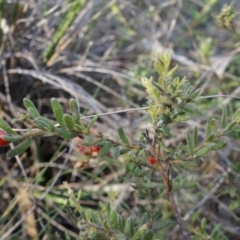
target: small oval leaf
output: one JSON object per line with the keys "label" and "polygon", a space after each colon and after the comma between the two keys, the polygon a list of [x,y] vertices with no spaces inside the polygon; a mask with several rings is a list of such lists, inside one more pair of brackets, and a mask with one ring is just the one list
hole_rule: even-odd
{"label": "small oval leaf", "polygon": [[170,119],[174,122],[180,122],[189,120],[190,116],[189,115],[185,113],[185,114],[176,115],[173,119]]}
{"label": "small oval leaf", "polygon": [[162,142],[160,142],[160,145],[163,150],[168,153],[170,152],[170,148],[169,148]]}
{"label": "small oval leaf", "polygon": [[67,114],[64,114],[63,119],[65,125],[67,129],[72,130],[70,131],[74,131],[75,127],[74,121],[71,115]]}
{"label": "small oval leaf", "polygon": [[89,131],[93,124],[97,121],[98,117],[98,115],[95,115],[89,123],[87,127],[88,132]]}
{"label": "small oval leaf", "polygon": [[232,121],[232,123],[231,121],[223,131],[224,135],[225,134],[229,131],[234,130],[232,129],[236,126],[237,122],[236,121]]}
{"label": "small oval leaf", "polygon": [[198,138],[198,128],[196,127],[195,126],[193,134],[194,148],[197,146]]}
{"label": "small oval leaf", "polygon": [[7,152],[7,156],[9,157],[13,157],[22,153],[29,147],[32,142],[32,139],[28,139],[24,141],[18,145],[13,149],[11,149],[11,150]]}
{"label": "small oval leaf", "polygon": [[32,108],[35,112],[35,114],[36,112],[39,117],[40,115],[39,113],[38,110],[34,104],[30,99],[26,98],[23,99],[24,106],[25,106],[27,110],[30,108]]}
{"label": "small oval leaf", "polygon": [[212,118],[210,117],[207,122],[205,128],[205,138],[206,138],[211,134],[211,130],[210,123]]}
{"label": "small oval leaf", "polygon": [[77,133],[73,132],[70,132],[69,130],[57,128],[56,127],[55,131],[59,136],[65,139],[71,139],[77,136]]}
{"label": "small oval leaf", "polygon": [[71,109],[73,118],[76,123],[78,123],[80,119],[80,113],[78,104],[75,99],[70,99],[69,103],[70,109]]}
{"label": "small oval leaf", "polygon": [[19,135],[13,135],[9,136],[5,135],[1,137],[6,141],[11,142],[13,142],[20,141],[23,137]]}
{"label": "small oval leaf", "polygon": [[191,94],[190,99],[193,100],[200,95],[201,89],[202,88],[199,88],[197,89]]}
{"label": "small oval leaf", "polygon": [[36,124],[41,128],[49,130],[50,132],[54,132],[55,131],[55,127],[53,123],[48,120],[47,118],[43,117],[37,117],[35,120]]}
{"label": "small oval leaf", "polygon": [[15,133],[9,125],[9,124],[2,119],[0,117],[0,128],[1,128],[7,133],[11,134],[15,134]]}
{"label": "small oval leaf", "polygon": [[198,158],[204,157],[210,150],[211,152],[211,147],[210,146],[206,146],[202,148],[195,153],[195,157]]}
{"label": "small oval leaf", "polygon": [[146,211],[142,216],[140,223],[140,227],[141,226],[148,223],[148,214]]}
{"label": "small oval leaf", "polygon": [[215,151],[223,149],[227,144],[225,141],[221,140],[217,140],[211,147],[211,150]]}
{"label": "small oval leaf", "polygon": [[187,144],[190,155],[191,156],[195,155],[194,154],[194,140],[189,131],[187,133],[187,137],[186,141],[187,139]]}
{"label": "small oval leaf", "polygon": [[113,145],[113,143],[108,143],[104,145],[102,149],[101,149],[99,153],[99,157],[101,158],[107,155],[112,147]]}
{"label": "small oval leaf", "polygon": [[143,238],[143,240],[152,240],[154,235],[153,231],[151,230],[149,230],[145,235]]}
{"label": "small oval leaf", "polygon": [[27,110],[31,118],[34,119],[40,116],[39,112],[34,108],[30,107],[32,108],[27,108]]}
{"label": "small oval leaf", "polygon": [[134,220],[133,216],[129,216],[126,221],[125,227],[124,229],[124,233],[127,237],[128,236],[132,237],[134,233]]}
{"label": "small oval leaf", "polygon": [[141,239],[141,237],[145,234],[148,229],[147,228],[147,224],[145,224],[141,226],[131,239],[132,240],[137,240]]}
{"label": "small oval leaf", "polygon": [[240,108],[238,111],[234,113],[232,120],[232,121],[236,121],[238,124],[240,121]]}
{"label": "small oval leaf", "polygon": [[125,134],[122,128],[120,126],[118,129],[118,134],[122,142],[128,145],[129,143],[129,141],[125,135]]}
{"label": "small oval leaf", "polygon": [[113,230],[116,230],[118,225],[117,224],[117,214],[116,210],[112,209],[110,212],[110,220],[111,226]]}
{"label": "small oval leaf", "polygon": [[63,114],[64,116],[63,112],[62,107],[56,98],[52,98],[51,101],[51,103],[54,115],[57,121],[62,128],[65,128],[65,125],[63,119]]}
{"label": "small oval leaf", "polygon": [[213,118],[212,118],[210,122],[210,127],[213,134],[216,135],[218,131],[218,127],[217,120]]}
{"label": "small oval leaf", "polygon": [[227,124],[227,111],[225,106],[223,104],[222,106],[222,114],[221,121],[221,125],[223,129],[226,128]]}
{"label": "small oval leaf", "polygon": [[124,148],[120,150],[120,155],[123,155],[131,150],[130,148]]}

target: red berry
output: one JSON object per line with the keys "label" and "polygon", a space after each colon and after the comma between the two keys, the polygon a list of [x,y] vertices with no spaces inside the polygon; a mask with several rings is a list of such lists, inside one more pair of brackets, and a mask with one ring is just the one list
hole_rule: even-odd
{"label": "red berry", "polygon": [[3,147],[9,145],[9,142],[4,140],[2,137],[2,136],[6,136],[7,135],[5,131],[2,129],[0,129],[0,147]]}
{"label": "red berry", "polygon": [[157,163],[157,159],[151,156],[148,158],[148,162],[152,165],[156,164]]}

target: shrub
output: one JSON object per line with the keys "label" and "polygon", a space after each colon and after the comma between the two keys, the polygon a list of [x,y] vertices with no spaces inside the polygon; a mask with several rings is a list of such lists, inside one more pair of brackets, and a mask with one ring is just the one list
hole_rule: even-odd
{"label": "shrub", "polygon": [[[81,138],[79,150],[86,157],[80,165],[80,170],[92,156],[92,152],[95,151],[100,162],[104,160],[104,164],[109,164],[110,161],[118,161],[118,156],[123,156],[126,170],[126,175],[136,195],[140,198],[144,197],[150,202],[146,206],[138,204],[138,212],[139,217],[133,215],[126,217],[122,216],[119,207],[115,207],[113,200],[107,204],[99,203],[100,207],[98,211],[81,207],[66,182],[66,187],[69,193],[69,202],[74,203],[74,211],[69,210],[69,214],[80,230],[79,239],[130,239],[134,240],[141,239],[148,240],[160,238],[162,229],[167,228],[171,225],[179,224],[184,239],[225,239],[219,224],[210,232],[205,218],[202,219],[200,226],[195,226],[193,219],[192,224],[183,222],[174,197],[174,192],[184,188],[190,189],[197,185],[187,179],[187,173],[203,159],[209,152],[223,149],[226,145],[225,137],[234,132],[240,121],[240,109],[233,115],[231,121],[228,120],[226,109],[222,105],[222,116],[220,122],[212,116],[208,118],[205,128],[205,135],[202,140],[198,135],[198,128],[190,129],[186,132],[185,140],[175,145],[167,145],[165,141],[173,136],[171,129],[172,124],[189,120],[194,114],[194,104],[201,99],[200,94],[201,89],[194,90],[186,78],[173,77],[177,67],[171,68],[171,59],[168,53],[160,56],[155,64],[155,68],[159,76],[157,80],[142,78],[142,83],[146,90],[148,98],[147,108],[152,124],[152,129],[145,129],[140,135],[138,142],[133,142],[127,137],[123,128],[119,126],[118,133],[119,139],[114,139],[104,136],[104,134],[91,131],[92,127],[97,120],[97,115],[86,125],[83,120],[77,102],[72,98],[69,103],[72,114],[65,114],[59,102],[53,97],[51,101],[52,109],[56,119],[57,123],[45,117],[41,116],[36,107],[30,99],[24,99],[24,104],[27,110],[27,114],[22,114],[15,120],[26,122],[29,127],[24,135],[18,135],[4,120],[0,119],[0,127],[8,134],[1,137],[6,141],[19,144],[7,153],[7,157],[13,157],[25,151],[36,137],[50,137],[56,135],[66,139]],[[174,220],[170,214],[163,213],[161,205],[167,199],[174,216]]]}

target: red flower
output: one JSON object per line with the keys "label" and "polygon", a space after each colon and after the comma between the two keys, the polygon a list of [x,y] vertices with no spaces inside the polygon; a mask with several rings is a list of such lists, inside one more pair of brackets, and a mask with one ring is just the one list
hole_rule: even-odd
{"label": "red flower", "polygon": [[90,147],[93,153],[94,152],[99,153],[99,152],[101,149],[99,146],[95,145],[91,146]]}
{"label": "red flower", "polygon": [[92,157],[97,157],[101,149],[99,146],[95,145],[91,146],[90,147],[92,151]]}
{"label": "red flower", "polygon": [[2,129],[0,129],[0,147],[4,147],[10,144],[9,143],[9,142],[4,140],[2,137],[2,136],[6,136],[7,135],[5,131]]}
{"label": "red flower", "polygon": [[148,162],[152,165],[156,164],[157,163],[157,159],[151,156],[148,158]]}
{"label": "red flower", "polygon": [[86,146],[82,145],[84,146],[80,146],[79,145],[78,150],[82,155],[88,156],[91,156],[92,155],[92,151],[91,147],[87,146]]}
{"label": "red flower", "polygon": [[[78,151],[83,155],[85,156],[89,156],[95,158],[97,157],[101,149],[100,147],[96,145],[90,146],[85,146],[83,145],[78,147]],[[109,156],[109,152],[108,155],[106,156]]]}

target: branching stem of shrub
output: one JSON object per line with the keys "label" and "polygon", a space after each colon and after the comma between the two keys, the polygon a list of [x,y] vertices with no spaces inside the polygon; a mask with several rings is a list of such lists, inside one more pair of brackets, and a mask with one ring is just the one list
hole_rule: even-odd
{"label": "branching stem of shrub", "polygon": [[[173,197],[172,189],[172,185],[170,177],[170,163],[171,165],[170,161],[167,168],[167,173],[164,172],[161,162],[158,162],[158,168],[163,181],[167,191],[167,195],[168,197],[173,211],[177,222],[179,225],[183,235],[186,240],[192,240],[188,231],[185,227],[181,217],[178,210],[177,206]],[[157,159],[159,158],[153,149],[151,152],[153,156]]]}
{"label": "branching stem of shrub", "polygon": [[171,190],[167,189],[167,194],[171,204],[172,209],[174,213],[176,219],[181,229],[183,235],[186,240],[191,240],[190,234],[189,233],[185,227],[183,223],[182,219],[179,213]]}

